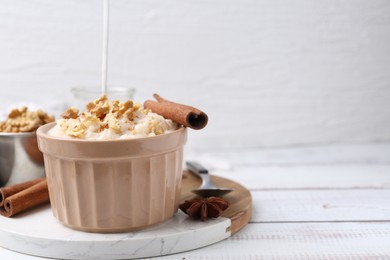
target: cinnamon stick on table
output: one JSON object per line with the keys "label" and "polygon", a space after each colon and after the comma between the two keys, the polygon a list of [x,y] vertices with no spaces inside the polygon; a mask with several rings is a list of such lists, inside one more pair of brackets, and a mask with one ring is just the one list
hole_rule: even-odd
{"label": "cinnamon stick on table", "polygon": [[157,101],[148,100],[144,102],[144,108],[150,109],[154,112],[163,116],[177,123],[190,128],[198,130],[203,128],[207,125],[208,119],[208,115],[196,108],[166,100],[157,94],[152,95]]}
{"label": "cinnamon stick on table", "polygon": [[49,201],[49,195],[48,190],[47,181],[48,180],[44,179],[39,182],[31,186],[30,187],[12,195],[9,197],[5,198],[4,202],[4,206],[0,210],[0,214],[7,217],[10,217],[23,211],[44,203]]}
{"label": "cinnamon stick on table", "polygon": [[40,178],[34,180],[28,181],[21,183],[16,184],[9,186],[7,186],[0,188],[0,207],[2,207],[6,198],[17,193],[34,185],[46,179],[44,178]]}

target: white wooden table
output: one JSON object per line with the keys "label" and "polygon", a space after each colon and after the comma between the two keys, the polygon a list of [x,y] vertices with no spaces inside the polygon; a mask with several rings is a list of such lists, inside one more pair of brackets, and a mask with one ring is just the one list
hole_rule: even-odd
{"label": "white wooden table", "polygon": [[[237,181],[251,190],[253,201],[253,216],[249,224],[238,233],[223,241],[197,250],[161,257],[161,259],[303,259],[390,259],[390,143],[377,143],[375,144],[336,145],[287,148],[283,149],[219,151],[211,151],[206,154],[187,153],[187,159],[195,159],[214,169],[210,173]],[[0,259],[38,259],[38,257],[24,255],[0,248]]]}

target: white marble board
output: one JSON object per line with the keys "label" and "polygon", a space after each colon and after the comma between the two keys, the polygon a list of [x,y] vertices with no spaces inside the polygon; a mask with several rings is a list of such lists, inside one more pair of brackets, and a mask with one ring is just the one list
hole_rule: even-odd
{"label": "white marble board", "polygon": [[0,217],[0,246],[15,251],[31,255],[53,258],[70,259],[123,259],[158,256],[171,254],[199,248],[222,240],[230,236],[231,219],[223,217],[202,222],[188,218],[185,214],[179,211],[173,218],[157,226],[140,231],[133,232],[105,234],[99,233],[90,233],[73,230],[64,226],[53,217],[49,204],[29,212],[10,218]]}

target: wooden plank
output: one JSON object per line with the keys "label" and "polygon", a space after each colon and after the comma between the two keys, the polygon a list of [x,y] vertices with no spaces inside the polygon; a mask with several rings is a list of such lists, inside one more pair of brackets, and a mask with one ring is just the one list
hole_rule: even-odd
{"label": "wooden plank", "polygon": [[323,165],[285,166],[287,167],[279,166],[264,167],[258,166],[242,166],[234,168],[234,170],[227,170],[212,171],[211,173],[215,175],[224,177],[238,182],[251,190],[262,189],[326,189],[365,188],[369,189],[376,188],[390,188],[390,165],[355,165]]}
{"label": "wooden plank", "polygon": [[285,224],[249,224],[242,230],[223,242],[211,245],[201,249],[174,255],[160,258],[162,259],[269,259],[284,260],[339,260],[343,259],[354,260],[381,260],[390,259],[390,223],[287,223]]}
{"label": "wooden plank", "polygon": [[197,154],[195,151],[187,150],[185,154],[189,160],[197,160],[212,170],[231,170],[238,166],[248,165],[257,166],[282,166],[305,165],[318,165],[341,164],[390,164],[390,142],[382,143],[354,144],[348,144],[305,146],[294,146],[269,149],[251,148],[253,149],[238,149],[222,150],[218,148]]}
{"label": "wooden plank", "polygon": [[252,191],[253,207],[253,212],[251,222],[281,222],[330,221],[390,221],[390,189],[382,190],[301,190],[279,191]]}

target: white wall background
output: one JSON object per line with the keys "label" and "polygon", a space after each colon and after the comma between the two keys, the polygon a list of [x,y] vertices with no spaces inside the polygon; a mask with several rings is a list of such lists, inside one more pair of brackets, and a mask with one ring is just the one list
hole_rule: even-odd
{"label": "white wall background", "polygon": [[[208,113],[210,118],[209,125],[201,131],[191,131],[188,146],[201,150],[218,147],[269,147],[299,144],[386,141],[390,141],[390,1],[386,0],[252,0],[111,0],[111,23],[109,59],[109,85],[128,85],[137,87],[136,101],[143,101],[156,92],[169,99],[196,106]],[[70,87],[77,85],[100,85],[102,0],[0,0],[0,108],[3,112],[11,106],[24,102],[33,103],[56,109],[71,98]]]}

